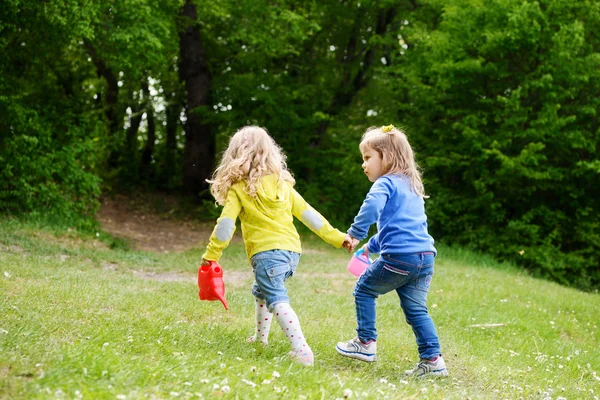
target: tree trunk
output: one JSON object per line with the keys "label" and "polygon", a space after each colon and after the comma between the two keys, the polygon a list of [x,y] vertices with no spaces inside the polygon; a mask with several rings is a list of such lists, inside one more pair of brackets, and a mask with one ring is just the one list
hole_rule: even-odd
{"label": "tree trunk", "polygon": [[146,112],[148,125],[147,140],[142,153],[140,168],[140,177],[145,180],[150,180],[153,176],[151,163],[153,156],[156,137],[156,133],[154,115],[154,111],[147,82],[145,81],[142,85],[144,96],[144,108]]}
{"label": "tree trunk", "polygon": [[179,101],[174,101],[168,104],[166,110],[166,147],[164,163],[164,174],[169,177],[174,176],[176,165],[177,143],[177,139],[176,137],[182,106]]}
{"label": "tree trunk", "polygon": [[210,76],[206,62],[198,25],[196,8],[190,0],[186,0],[181,12],[186,25],[180,33],[180,79],[185,82],[185,87],[187,91],[187,104],[185,108],[187,120],[184,127],[186,136],[183,163],[183,181],[184,191],[195,196],[202,196],[208,185],[205,181],[211,174],[215,157],[215,138],[208,125],[202,121],[198,113],[198,107],[207,106],[209,100]]}
{"label": "tree trunk", "polygon": [[[97,74],[100,77],[104,78],[108,86],[104,98],[106,107],[105,114],[109,123],[109,135],[114,136],[122,127],[122,121],[117,110],[117,104],[119,92],[118,80],[115,75],[105,63],[104,60],[100,59],[94,47],[91,43],[86,41],[85,45],[92,60],[96,68]],[[118,153],[116,148],[114,147],[116,143],[113,143],[113,146],[109,149],[108,160],[109,167],[116,167],[118,162]]]}

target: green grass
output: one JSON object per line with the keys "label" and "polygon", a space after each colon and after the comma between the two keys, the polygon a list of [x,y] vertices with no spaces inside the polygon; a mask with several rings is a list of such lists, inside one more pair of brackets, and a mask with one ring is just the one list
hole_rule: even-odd
{"label": "green grass", "polygon": [[[314,367],[303,367],[287,360],[288,343],[277,325],[273,323],[269,348],[247,344],[244,339],[253,333],[254,323],[251,272],[241,244],[231,244],[222,259],[230,311],[225,311],[219,302],[199,302],[195,274],[203,249],[174,254],[156,254],[131,251],[106,236],[44,229],[0,219],[0,398],[116,398],[329,399],[342,398],[352,390],[352,399],[441,398],[455,399],[476,398],[598,398],[600,390],[600,295],[581,292],[527,276],[509,265],[499,265],[487,257],[441,246],[429,298],[430,312],[435,321],[451,376],[441,380],[408,381],[402,373],[417,361],[415,340],[393,293],[381,297],[378,302],[378,362],[371,364],[339,357],[334,349],[336,341],[353,338],[355,323],[352,289],[355,279],[346,270],[348,255],[308,237],[297,274],[288,283],[291,299],[316,358]],[[505,324],[494,328],[473,325]]]}

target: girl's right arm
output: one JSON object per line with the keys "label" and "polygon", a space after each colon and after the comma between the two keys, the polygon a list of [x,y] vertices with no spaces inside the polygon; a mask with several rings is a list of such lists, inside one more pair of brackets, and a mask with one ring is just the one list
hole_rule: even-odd
{"label": "girl's right arm", "polygon": [[242,209],[241,202],[236,193],[232,188],[228,192],[225,204],[220,216],[210,238],[206,251],[202,257],[203,260],[218,261],[220,258],[223,251],[228,245],[232,238],[236,228],[236,220]]}

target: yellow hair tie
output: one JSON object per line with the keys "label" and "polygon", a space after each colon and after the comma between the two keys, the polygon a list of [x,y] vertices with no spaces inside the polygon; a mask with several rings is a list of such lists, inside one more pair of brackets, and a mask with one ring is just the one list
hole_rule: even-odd
{"label": "yellow hair tie", "polygon": [[381,128],[382,132],[387,133],[391,132],[394,127],[391,123],[390,125],[384,126]]}

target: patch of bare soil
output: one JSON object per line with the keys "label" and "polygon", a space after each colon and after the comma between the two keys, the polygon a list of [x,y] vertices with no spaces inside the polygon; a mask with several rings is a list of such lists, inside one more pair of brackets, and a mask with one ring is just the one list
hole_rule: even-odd
{"label": "patch of bare soil", "polygon": [[[201,223],[190,218],[184,219],[178,219],[172,216],[174,209],[161,216],[141,199],[117,195],[110,198],[103,199],[97,217],[103,230],[113,235],[127,240],[133,249],[156,252],[179,252],[194,248],[203,246],[207,243],[213,228],[213,223]],[[170,200],[173,207],[177,207],[176,200]]]}

